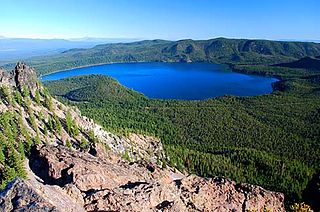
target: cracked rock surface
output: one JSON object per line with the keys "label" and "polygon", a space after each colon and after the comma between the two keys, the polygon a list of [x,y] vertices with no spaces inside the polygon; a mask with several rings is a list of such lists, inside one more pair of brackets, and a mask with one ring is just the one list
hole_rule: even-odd
{"label": "cracked rock surface", "polygon": [[275,211],[284,211],[284,196],[280,193],[268,191],[260,187],[246,184],[237,184],[227,178],[217,177],[207,179],[191,175],[186,177],[180,173],[175,173],[171,168],[163,169],[154,164],[151,164],[141,161],[130,163],[125,162],[119,158],[111,160],[93,156],[87,153],[74,151],[64,147],[44,145],[34,148],[30,161],[29,180],[17,180],[10,184],[1,195],[0,209],[17,210],[25,208],[30,211],[240,211],[255,210],[259,211],[265,208]]}

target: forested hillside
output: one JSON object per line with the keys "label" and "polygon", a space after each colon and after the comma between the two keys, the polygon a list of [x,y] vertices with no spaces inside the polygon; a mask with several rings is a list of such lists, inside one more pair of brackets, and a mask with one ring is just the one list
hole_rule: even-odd
{"label": "forested hillside", "polygon": [[[262,40],[230,39],[220,38],[206,40],[184,40],[176,41],[154,40],[141,41],[137,42],[99,45],[89,49],[72,49],[56,55],[33,58],[26,61],[38,70],[38,75],[42,75],[50,72],[82,66],[104,63],[125,62],[157,61],[170,62],[207,62],[237,64],[273,64],[289,62],[306,57],[315,57],[320,55],[320,44],[307,42],[286,42]],[[6,66],[10,67],[10,64]]]}
{"label": "forested hillside", "polygon": [[306,57],[299,60],[287,63],[276,64],[275,66],[287,67],[292,68],[302,68],[310,70],[315,70],[320,71],[320,59],[316,58],[315,58]]}
{"label": "forested hillside", "polygon": [[[59,96],[62,100],[78,107],[83,114],[99,122],[107,129],[117,133],[140,132],[158,136],[163,142],[170,165],[203,176],[227,176],[239,182],[248,182],[286,193],[286,202],[301,200],[303,192],[314,173],[319,172],[320,154],[320,148],[318,140],[320,136],[320,114],[319,77],[316,73],[298,69],[285,69],[275,67],[270,75],[280,76],[284,80],[274,84],[274,93],[267,95],[252,97],[239,97],[229,96],[201,101],[176,101],[154,100],[148,99],[141,94],[127,89],[111,78],[102,76],[82,76],[44,83],[52,94]],[[261,73],[266,74],[266,69],[261,68]]]}

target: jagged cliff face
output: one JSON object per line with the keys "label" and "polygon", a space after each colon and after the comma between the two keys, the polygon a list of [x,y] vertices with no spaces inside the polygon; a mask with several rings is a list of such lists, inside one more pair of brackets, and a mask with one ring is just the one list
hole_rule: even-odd
{"label": "jagged cliff face", "polygon": [[18,89],[22,92],[23,88],[28,89],[30,90],[32,95],[34,95],[36,90],[40,89],[40,85],[36,75],[33,69],[27,66],[23,63],[19,62],[11,73],[5,72],[6,71],[0,69],[0,80],[1,86],[5,86],[14,87]]}
{"label": "jagged cliff face", "polygon": [[[31,138],[35,137],[43,143],[47,143],[55,145],[67,145],[74,149],[85,151],[89,151],[92,155],[99,154],[105,154],[106,150],[110,149],[117,154],[127,154],[129,159],[135,161],[143,158],[154,162],[163,158],[161,141],[155,138],[147,136],[132,134],[126,138],[104,131],[100,125],[94,123],[92,120],[80,115],[79,109],[67,107],[50,96],[46,89],[40,84],[33,69],[22,63],[18,63],[14,70],[10,74],[0,69],[0,82],[1,88],[5,89],[7,94],[2,95],[0,103],[1,112],[17,112],[17,116],[22,119],[22,124],[26,129]],[[23,140],[27,139],[22,135]]]}
{"label": "jagged cliff face", "polygon": [[[14,176],[20,176],[25,178],[17,178],[9,184],[0,195],[0,211],[18,210],[35,211],[237,211],[269,209],[273,211],[284,211],[284,194],[267,191],[260,187],[243,184],[238,184],[226,178],[221,178],[206,179],[194,176],[185,176],[171,167],[164,167],[162,163],[165,159],[161,142],[154,137],[135,134],[131,134],[127,137],[120,136],[104,131],[102,127],[87,118],[82,116],[76,108],[67,107],[51,97],[44,87],[39,82],[33,70],[20,62],[10,74],[0,70],[1,95],[0,108],[0,117],[3,122],[0,126],[0,140],[1,144],[0,161],[0,177],[2,184],[13,179]],[[7,156],[26,154],[26,158],[21,156],[21,164],[15,163],[5,157],[1,157],[2,153]],[[24,170],[18,167],[22,164]],[[13,125],[16,129],[12,131]]]}

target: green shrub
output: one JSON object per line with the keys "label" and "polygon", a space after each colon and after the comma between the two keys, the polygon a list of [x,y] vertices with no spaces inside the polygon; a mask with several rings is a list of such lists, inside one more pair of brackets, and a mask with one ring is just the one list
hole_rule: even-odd
{"label": "green shrub", "polygon": [[72,145],[69,139],[67,139],[66,142],[66,147],[71,148],[72,146]]}
{"label": "green shrub", "polygon": [[82,138],[79,146],[82,151],[84,151],[88,149],[89,147],[89,143],[86,139]]}

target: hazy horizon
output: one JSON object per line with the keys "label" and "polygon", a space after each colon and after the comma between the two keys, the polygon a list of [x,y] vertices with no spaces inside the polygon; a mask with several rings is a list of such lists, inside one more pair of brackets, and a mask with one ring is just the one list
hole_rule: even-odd
{"label": "hazy horizon", "polygon": [[116,0],[104,1],[98,0],[86,1],[88,0],[50,1],[46,0],[40,1],[35,0],[23,1],[2,0],[2,10],[0,22],[0,35],[11,38],[67,39],[75,39],[88,37],[95,38],[111,39],[115,38],[144,40],[155,39],[173,40],[192,39],[199,40],[219,37],[236,38],[278,40],[320,40],[320,29],[317,25],[320,18],[318,11],[320,7],[320,2],[316,0],[301,1],[297,0],[286,0],[280,1],[272,0],[264,1],[246,0],[242,1],[230,0],[225,1],[211,0],[200,0],[195,2],[190,0],[183,1],[173,0],[154,1],[140,0],[134,1]]}
{"label": "hazy horizon", "polygon": [[200,39],[191,38],[171,39],[151,38],[133,38],[127,37],[129,38],[123,37],[74,37],[70,38],[64,37],[58,38],[52,37],[54,38],[48,38],[34,37],[36,38],[28,37],[8,37],[0,35],[0,39],[23,39],[44,40],[64,40],[78,42],[96,40],[102,40],[100,41],[107,40],[126,40],[129,42],[141,41],[146,40],[161,40],[176,41],[188,39],[195,40],[206,40],[219,38],[234,39],[238,39],[259,40],[264,40],[283,41],[287,41],[308,42],[320,42],[320,39],[291,39],[281,38],[277,39],[257,38],[237,37],[229,37],[221,36],[211,37]]}

